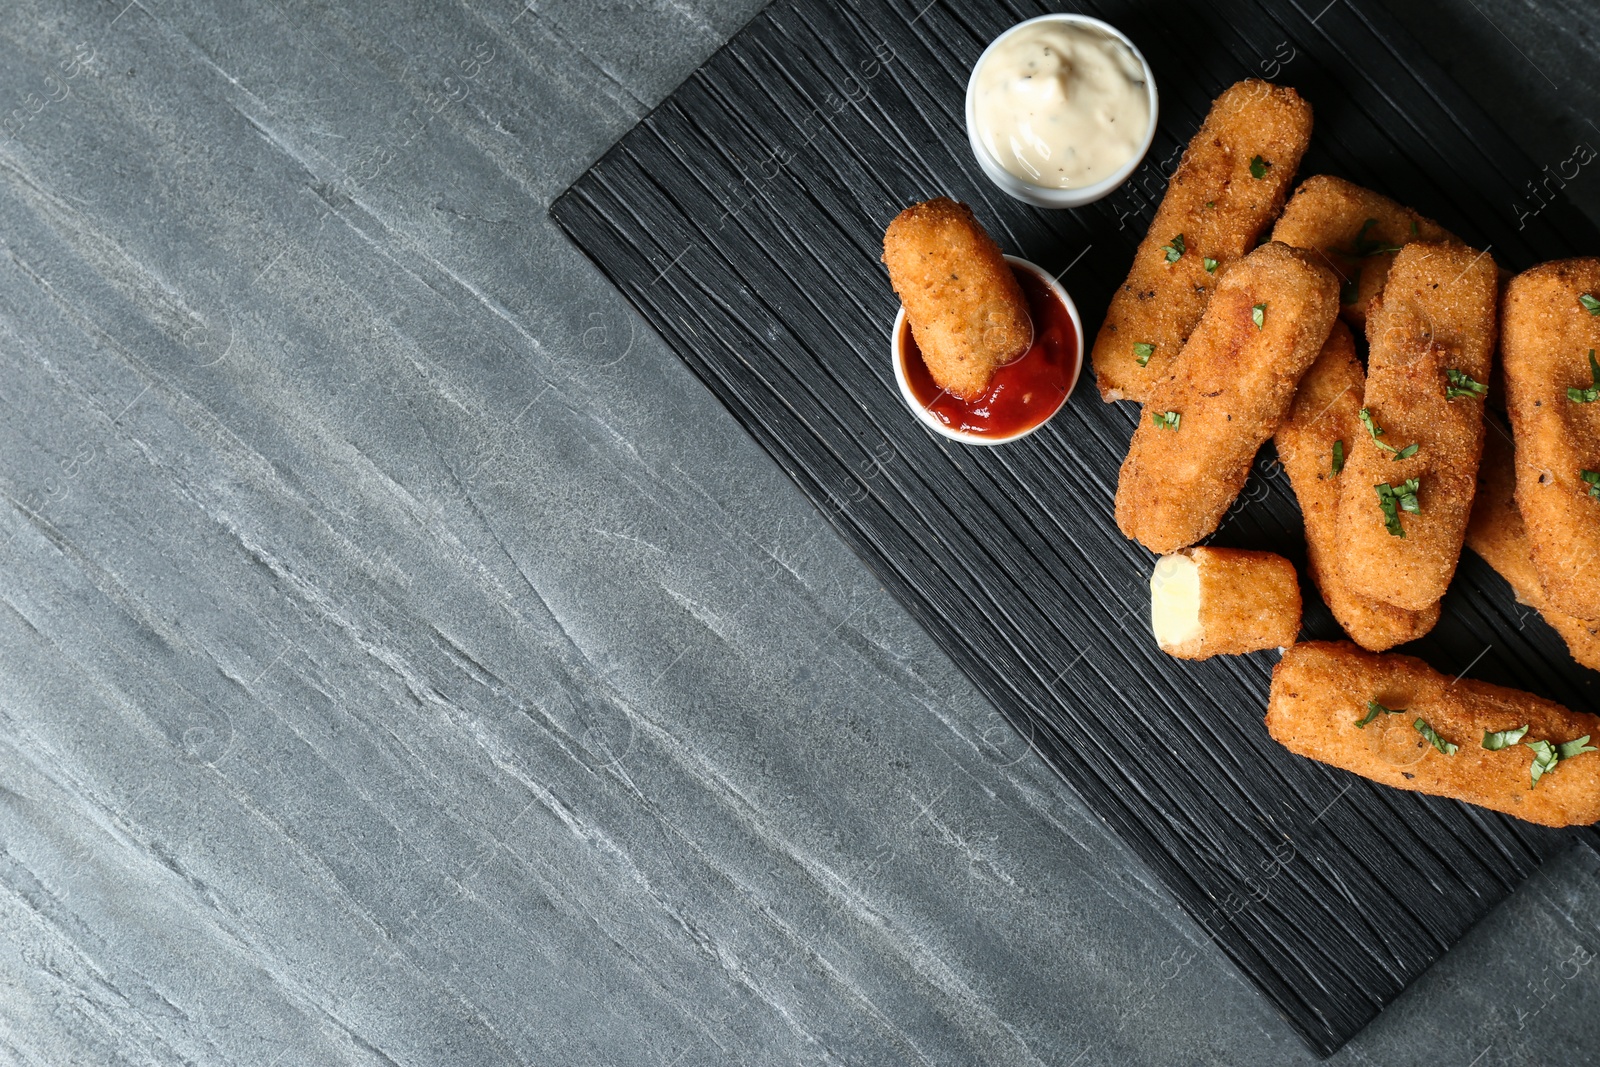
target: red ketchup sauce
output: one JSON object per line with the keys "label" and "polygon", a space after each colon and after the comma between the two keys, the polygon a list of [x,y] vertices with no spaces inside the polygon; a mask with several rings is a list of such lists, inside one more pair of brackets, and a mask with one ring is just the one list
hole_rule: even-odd
{"label": "red ketchup sauce", "polygon": [[907,381],[916,400],[949,428],[980,436],[1008,438],[1034,427],[1048,419],[1061,406],[1078,371],[1080,352],[1070,312],[1046,282],[1031,271],[1013,266],[1013,271],[1025,294],[1034,328],[1034,343],[1020,359],[998,369],[987,392],[967,401],[941,390],[927,369],[908,320],[902,322],[901,352]]}

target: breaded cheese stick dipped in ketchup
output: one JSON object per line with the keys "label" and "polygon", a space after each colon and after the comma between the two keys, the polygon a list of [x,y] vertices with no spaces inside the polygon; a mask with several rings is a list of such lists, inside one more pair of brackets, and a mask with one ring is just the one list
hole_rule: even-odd
{"label": "breaded cheese stick dipped in ketchup", "polygon": [[1279,243],[1267,243],[1234,265],[1220,283],[1188,342],[1152,389],[1118,478],[1115,518],[1121,531],[1159,554],[1192,545],[1214,531],[1246,480],[1255,454],[1283,419],[1302,376],[1316,358],[1338,313],[1338,285],[1334,275],[1304,252]]}
{"label": "breaded cheese stick dipped in ketchup", "polygon": [[1491,257],[1463,245],[1413,242],[1396,254],[1382,293],[1371,304],[1368,315],[1369,362],[1361,418],[1364,430],[1350,448],[1340,490],[1338,565],[1353,592],[1412,611],[1425,611],[1443,596],[1457,566],[1473,498],[1484,430],[1483,409],[1496,335],[1497,269]]}
{"label": "breaded cheese stick dipped in ketchup", "polygon": [[1227,265],[1249,253],[1282,206],[1312,131],[1312,108],[1294,90],[1251,78],[1233,85],[1215,100],[1205,121],[1189,143],[1122,286],[1114,294],[1091,354],[1097,385],[1104,400],[1134,399],[1142,402],[1189,337]]}
{"label": "breaded cheese stick dipped in ketchup", "polygon": [[1502,344],[1508,409],[1515,440],[1517,485],[1516,499],[1530,539],[1532,556],[1550,607],[1578,618],[1600,619],[1600,371],[1594,353],[1600,350],[1600,259],[1586,258],[1544,263],[1512,278],[1506,290]]}
{"label": "breaded cheese stick dipped in ketchup", "polygon": [[1307,571],[1339,624],[1360,646],[1377,652],[1420,637],[1432,629],[1441,614],[1438,603],[1416,613],[1350,591],[1336,562],[1338,550],[1338,504],[1347,453],[1364,430],[1358,416],[1364,390],[1364,374],[1349,327],[1337,321],[1313,367],[1302,378],[1287,416],[1277,429],[1274,439],[1279,458],[1289,478],[1302,511],[1307,551]]}
{"label": "breaded cheese stick dipped in ketchup", "polygon": [[1025,295],[1003,254],[966,205],[941,197],[911,206],[895,217],[885,232],[883,260],[888,267],[891,282],[905,309],[918,347],[931,376],[941,388],[961,398],[977,397],[990,385],[996,369],[1026,354],[1032,340],[1032,326]]}

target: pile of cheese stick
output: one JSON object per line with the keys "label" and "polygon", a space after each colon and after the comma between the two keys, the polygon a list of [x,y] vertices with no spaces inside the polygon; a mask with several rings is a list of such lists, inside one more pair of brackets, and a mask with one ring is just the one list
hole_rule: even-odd
{"label": "pile of cheese stick", "polygon": [[[1512,689],[1442,676],[1419,659],[1386,651],[1432,630],[1464,545],[1479,553],[1565,640],[1578,663],[1600,667],[1600,258],[1563,260],[1504,277],[1492,258],[1410,208],[1339,178],[1317,175],[1292,188],[1312,127],[1311,107],[1292,90],[1250,79],[1223,92],[1188,147],[1094,342],[1092,366],[1103,399],[1137,401],[1144,407],[1119,477],[1114,516],[1121,531],[1160,556],[1152,580],[1152,627],[1163,651],[1190,659],[1288,646],[1273,678],[1266,723],[1273,737],[1294,751],[1400,788],[1461,799],[1549,826],[1600,821],[1600,719]],[[1258,450],[1271,437],[1304,514],[1307,574],[1351,641],[1296,643],[1302,602],[1292,563],[1272,553],[1195,546],[1215,531],[1245,485]]]}

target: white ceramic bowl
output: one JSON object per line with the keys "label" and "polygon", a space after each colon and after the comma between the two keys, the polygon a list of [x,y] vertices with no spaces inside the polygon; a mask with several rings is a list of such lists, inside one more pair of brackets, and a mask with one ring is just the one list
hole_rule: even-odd
{"label": "white ceramic bowl", "polygon": [[[1121,31],[1099,19],[1074,13],[1058,13],[1040,16],[1015,25],[991,42],[974,66],[966,91],[965,114],[970,145],[981,168],[994,184],[1013,198],[1043,208],[1076,208],[1101,199],[1123,184],[1140,165],[1152,144],[1159,116],[1158,96],[1151,67],[1136,46]],[[984,144],[978,132],[976,117],[976,86],[978,70],[997,45],[1024,28],[1045,21],[1069,23],[1093,28],[1123,43],[1138,61],[1142,70],[1150,107],[1150,122],[1137,152],[1117,171],[1094,185],[1066,189],[1040,185],[1018,177],[1005,169]]]}
{"label": "white ceramic bowl", "polygon": [[998,445],[1021,439],[1043,426],[1060,411],[1072,394],[1087,356],[1083,324],[1075,304],[1063,286],[1050,274],[1032,262],[1008,254],[1005,259],[1014,266],[1029,271],[1041,279],[1066,308],[1071,321],[1078,358],[1065,392],[1058,407],[1035,425],[1008,436],[983,435],[962,431],[948,426],[918,401],[911,388],[904,366],[905,354],[903,340],[909,333],[904,306],[899,309],[891,331],[891,361],[901,396],[918,420],[941,436],[967,444],[986,446]]}

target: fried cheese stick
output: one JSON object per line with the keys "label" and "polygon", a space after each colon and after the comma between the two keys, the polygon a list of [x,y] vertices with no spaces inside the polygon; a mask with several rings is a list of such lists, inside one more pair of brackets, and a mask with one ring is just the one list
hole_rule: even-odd
{"label": "fried cheese stick", "polygon": [[891,283],[905,308],[916,341],[932,379],[946,391],[963,398],[976,398],[989,387],[996,369],[1024,355],[1032,341],[1032,325],[1024,293],[1003,254],[966,205],[941,197],[905,208],[890,224],[885,232],[883,261],[888,267]]}
{"label": "fried cheese stick", "polygon": [[1385,196],[1335,176],[1317,175],[1305,180],[1291,196],[1272,232],[1272,239],[1321,253],[1341,280],[1341,315],[1356,329],[1364,328],[1369,302],[1381,291],[1397,249],[1411,241],[1462,243],[1455,236],[1434,221]]}
{"label": "fried cheese stick", "polygon": [[[1291,751],[1393,787],[1465,801],[1548,826],[1588,825],[1600,820],[1600,752],[1577,752],[1579,738],[1600,736],[1600,718],[1524,692],[1468,679],[1451,680],[1412,656],[1368,653],[1347,642],[1304,642],[1289,648],[1274,670],[1266,719],[1269,734]],[[1558,759],[1563,744],[1570,755]]]}
{"label": "fried cheese stick", "polygon": [[1372,303],[1368,317],[1369,358],[1363,408],[1371,419],[1350,450],[1340,490],[1337,563],[1349,588],[1357,594],[1413,611],[1425,611],[1443,596],[1458,563],[1475,487],[1484,430],[1482,396],[1489,378],[1494,341],[1498,279],[1494,260],[1464,245],[1412,242],[1396,255],[1383,292]]}
{"label": "fried cheese stick", "polygon": [[1198,547],[1159,558],[1151,576],[1152,630],[1161,650],[1176,658],[1199,660],[1222,654],[1236,655],[1292,645],[1300,629],[1302,604],[1295,568],[1289,560],[1270,552]]}
{"label": "fried cheese stick", "polygon": [[1288,414],[1277,429],[1274,439],[1279,458],[1289,477],[1303,515],[1307,552],[1307,570],[1333,615],[1349,635],[1364,648],[1378,652],[1422,636],[1432,629],[1441,614],[1437,603],[1416,613],[1350,591],[1336,562],[1338,547],[1338,503],[1343,473],[1335,471],[1363,431],[1358,415],[1364,390],[1364,375],[1349,327],[1337,321],[1318,358],[1299,383]]}
{"label": "fried cheese stick", "polygon": [[1224,267],[1248,253],[1281,207],[1311,135],[1313,109],[1293,90],[1250,78],[1227,89],[1215,100],[1204,122],[1187,147],[1122,286],[1114,294],[1091,354],[1097,385],[1104,400],[1132,399],[1143,401],[1190,336]]}
{"label": "fried cheese stick", "polygon": [[1302,375],[1314,361],[1337,315],[1337,281],[1331,272],[1311,260],[1309,254],[1278,243],[1267,243],[1234,265],[1219,284],[1191,338],[1152,390],[1119,475],[1114,516],[1121,531],[1156,553],[1168,553],[1195,543],[1213,532],[1246,481],[1255,454],[1280,423]]}
{"label": "fried cheese stick", "polygon": [[1549,603],[1554,609],[1581,618],[1600,618],[1600,472],[1600,399],[1590,400],[1585,390],[1600,388],[1589,358],[1590,350],[1600,350],[1600,259],[1586,258],[1545,263],[1514,277],[1505,294],[1502,346],[1508,410],[1515,438],[1517,487],[1516,498],[1531,544],[1531,553]]}
{"label": "fried cheese stick", "polygon": [[1538,610],[1546,622],[1563,638],[1573,659],[1581,665],[1600,671],[1600,620],[1583,620],[1551,608],[1531,557],[1531,545],[1515,497],[1516,474],[1512,444],[1497,427],[1486,434],[1483,456],[1479,468],[1478,482],[1465,543],[1509,583],[1518,602]]}

